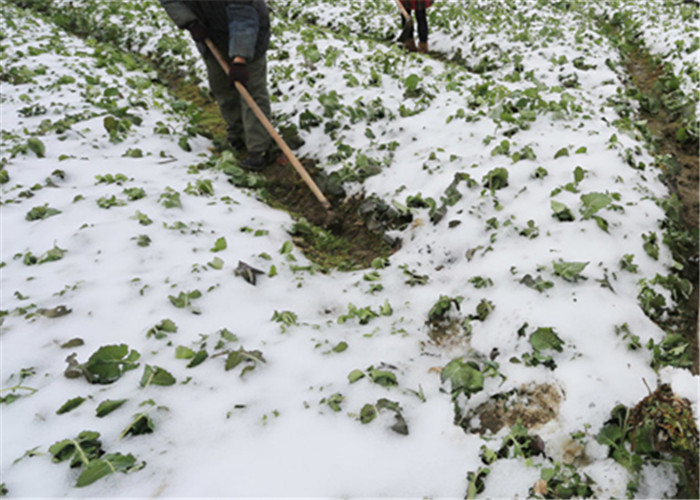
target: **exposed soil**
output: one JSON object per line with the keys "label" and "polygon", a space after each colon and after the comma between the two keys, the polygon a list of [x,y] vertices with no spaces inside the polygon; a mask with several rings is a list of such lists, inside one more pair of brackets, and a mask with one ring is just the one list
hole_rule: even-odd
{"label": "exposed soil", "polygon": [[[370,230],[360,215],[360,208],[364,201],[363,196],[347,197],[324,193],[331,205],[331,211],[327,211],[294,169],[282,155],[262,173],[266,180],[265,189],[268,194],[268,202],[273,206],[279,206],[298,219],[305,219],[312,224],[330,233],[334,237],[321,239],[332,240],[326,242],[320,241],[314,235],[302,232],[295,235],[294,241],[304,252],[307,257],[323,266],[330,266],[345,270],[368,267],[375,258],[388,256],[400,247],[400,242],[386,238],[381,230]],[[304,160],[300,161],[323,192],[324,178],[316,167],[313,161]]]}
{"label": "exposed soil", "polygon": [[474,416],[479,416],[479,425],[473,428],[469,426],[469,421],[465,422],[468,432],[476,432],[483,434],[487,432],[496,433],[505,426],[511,427],[519,422],[525,427],[531,429],[542,425],[556,417],[562,397],[561,393],[553,386],[549,384],[523,386],[519,389],[504,393],[500,393],[495,395],[474,410]]}
{"label": "exposed soil", "polygon": [[[698,171],[698,141],[679,142],[676,135],[681,125],[676,114],[668,111],[664,106],[660,106],[658,112],[652,113],[644,109],[641,110],[641,118],[647,122],[647,127],[654,137],[659,139],[656,145],[659,155],[671,155],[680,164],[680,169],[675,169],[670,165],[663,165],[669,172],[669,182],[670,186],[683,202],[682,217],[688,228],[698,228],[699,205],[699,198],[698,187],[700,179]],[[630,54],[626,62],[627,71],[630,76],[632,84],[646,96],[652,96],[659,100],[663,92],[660,86],[660,80],[663,75],[663,68],[653,62],[649,54],[639,48]]]}
{"label": "exposed soil", "polygon": [[[298,220],[305,220],[320,229],[329,233],[332,237],[307,232],[296,234],[293,240],[308,258],[324,268],[336,268],[343,270],[367,268],[376,257],[385,257],[396,251],[401,242],[384,237],[384,228],[374,226],[369,228],[359,211],[365,200],[363,196],[345,198],[343,193],[333,193],[325,192],[326,179],[312,160],[299,159],[331,204],[331,212],[327,211],[285,157],[281,155],[262,172],[266,184],[262,189],[264,198],[271,206],[285,210]],[[187,81],[179,75],[164,74],[160,75],[175,95],[198,106],[204,118],[199,122],[200,132],[209,137],[221,148],[227,147],[225,125],[213,96],[205,92],[197,85]]]}

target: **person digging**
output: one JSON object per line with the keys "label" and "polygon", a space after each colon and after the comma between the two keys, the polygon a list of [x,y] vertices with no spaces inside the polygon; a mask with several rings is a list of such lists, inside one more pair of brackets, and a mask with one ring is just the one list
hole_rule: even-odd
{"label": "person digging", "polygon": [[[426,10],[431,6],[433,0],[399,0],[404,9],[402,9],[402,32],[399,41],[403,42],[406,49],[410,52],[428,53],[428,35],[429,31],[428,27]],[[419,42],[417,47],[414,36],[414,28],[411,16],[414,11],[418,30]],[[404,10],[408,17],[404,16]]]}
{"label": "person digging", "polygon": [[[243,169],[261,172],[268,164],[267,154],[272,143],[269,134],[235,88],[235,81],[244,86],[267,118],[271,116],[270,101],[267,86],[267,53],[270,37],[270,19],[266,0],[159,0],[169,16],[178,27],[189,31],[205,62],[210,87],[227,127],[227,138],[232,147],[238,151],[248,150],[247,157],[239,164]],[[206,39],[211,40],[221,53],[228,56],[228,75],[205,44]]]}

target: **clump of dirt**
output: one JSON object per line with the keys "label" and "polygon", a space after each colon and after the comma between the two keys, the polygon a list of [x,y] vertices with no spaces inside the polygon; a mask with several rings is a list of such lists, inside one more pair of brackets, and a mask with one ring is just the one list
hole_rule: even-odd
{"label": "clump of dirt", "polygon": [[428,322],[428,336],[435,345],[448,349],[455,348],[468,342],[469,337],[463,326],[463,321],[459,319],[452,319],[448,321],[432,322]]}
{"label": "clump of dirt", "polygon": [[[555,418],[558,414],[559,406],[562,400],[562,395],[558,389],[549,384],[530,384],[504,393],[500,393],[493,396],[474,410],[471,417],[464,420],[467,432],[476,432],[483,435],[487,432],[496,433],[504,427],[511,427],[518,423],[527,428],[535,428],[544,424]],[[479,419],[479,425],[473,428],[469,422],[476,415]]]}
{"label": "clump of dirt", "polygon": [[680,470],[681,474],[687,474],[687,478],[681,477],[681,485],[689,496],[683,498],[698,498],[698,467],[699,439],[698,430],[691,405],[689,401],[674,394],[669,384],[662,384],[652,393],[640,401],[630,412],[628,422],[630,429],[630,441],[634,452],[646,454],[660,453],[678,457],[682,460],[684,466]]}

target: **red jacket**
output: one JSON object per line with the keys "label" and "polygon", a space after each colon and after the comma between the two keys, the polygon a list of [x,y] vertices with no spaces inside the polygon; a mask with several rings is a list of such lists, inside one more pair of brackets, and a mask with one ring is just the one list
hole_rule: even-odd
{"label": "red jacket", "polygon": [[431,6],[433,0],[401,0],[401,2],[407,10],[413,10],[426,9]]}

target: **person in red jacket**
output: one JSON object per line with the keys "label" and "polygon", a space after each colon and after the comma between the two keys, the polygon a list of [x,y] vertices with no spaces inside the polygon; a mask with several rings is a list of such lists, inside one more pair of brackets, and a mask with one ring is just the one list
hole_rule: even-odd
{"label": "person in red jacket", "polygon": [[428,26],[426,13],[426,9],[431,6],[433,0],[400,0],[410,17],[415,10],[415,17],[417,22],[419,42],[417,47],[415,41],[413,23],[409,21],[402,16],[403,30],[399,41],[403,41],[406,48],[409,52],[418,52],[428,54]]}

